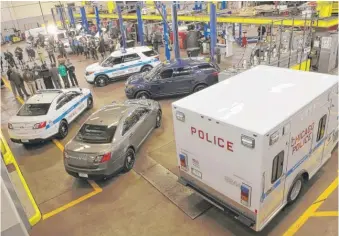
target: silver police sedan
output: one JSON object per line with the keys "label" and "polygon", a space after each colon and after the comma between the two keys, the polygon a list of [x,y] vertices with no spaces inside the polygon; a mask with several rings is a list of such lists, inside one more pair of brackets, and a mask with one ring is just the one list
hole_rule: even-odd
{"label": "silver police sedan", "polygon": [[118,103],[106,106],[91,115],[82,126],[74,138],[65,146],[64,155],[64,165],[67,173],[75,177],[94,179],[104,179],[122,170],[126,172],[132,169],[136,158],[136,152],[143,142],[153,129],[161,126],[161,121],[162,111],[160,105],[157,101],[144,99],[140,100],[128,100],[124,103]]}

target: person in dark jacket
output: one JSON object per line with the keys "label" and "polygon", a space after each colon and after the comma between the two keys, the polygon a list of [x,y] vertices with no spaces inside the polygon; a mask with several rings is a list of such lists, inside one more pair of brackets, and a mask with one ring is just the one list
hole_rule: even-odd
{"label": "person in dark jacket", "polygon": [[52,64],[50,70],[51,77],[54,84],[55,88],[60,89],[62,89],[61,81],[60,80],[58,68],[56,68],[56,64]]}
{"label": "person in dark jacket", "polygon": [[11,89],[12,91],[14,96],[16,97],[17,95],[17,90],[16,85],[12,79],[11,75],[12,75],[13,72],[12,67],[9,66],[6,75],[7,73],[7,79],[9,80],[11,88],[13,89]]}
{"label": "person in dark jacket", "polygon": [[100,38],[98,50],[101,55],[102,59],[106,58],[105,57],[105,43],[103,37],[101,36]]}
{"label": "person in dark jacket", "polygon": [[92,59],[97,60],[99,59],[97,53],[96,45],[95,43],[94,36],[91,40],[90,38],[89,45],[90,50],[92,57]]}
{"label": "person in dark jacket", "polygon": [[18,60],[20,65],[22,66],[24,65],[23,58],[23,50],[22,48],[18,46],[17,48],[16,46],[15,52],[14,50],[15,56],[16,56]]}
{"label": "person in dark jacket", "polygon": [[46,89],[46,87],[44,83],[44,81],[42,77],[41,71],[42,71],[40,66],[36,63],[34,63],[33,70],[34,79],[37,86],[38,90]]}
{"label": "person in dark jacket", "polygon": [[265,26],[261,25],[260,25],[257,30],[258,34],[259,41],[260,40],[262,40],[264,35],[265,35],[266,31],[266,30]]}
{"label": "person in dark jacket", "polygon": [[15,84],[18,92],[21,98],[24,98],[24,94],[25,95],[27,99],[30,95],[27,92],[25,88],[23,77],[22,78],[21,74],[15,69],[14,68],[10,76],[13,81]]}
{"label": "person in dark jacket", "polygon": [[63,57],[67,58],[66,51],[63,43],[60,39],[58,42],[58,47],[59,53],[61,56],[62,57]]}
{"label": "person in dark jacket", "polygon": [[36,86],[35,84],[33,72],[31,71],[28,65],[27,64],[23,74],[23,79],[25,83],[26,83],[31,95],[35,94],[36,92]]}
{"label": "person in dark jacket", "polygon": [[70,79],[73,87],[77,86],[78,88],[78,83],[75,73],[75,68],[73,64],[71,63],[69,59],[68,58],[66,66],[68,73]]}
{"label": "person in dark jacket", "polygon": [[18,68],[15,62],[13,54],[7,50],[5,53],[4,51],[5,59],[11,67],[13,67]]}

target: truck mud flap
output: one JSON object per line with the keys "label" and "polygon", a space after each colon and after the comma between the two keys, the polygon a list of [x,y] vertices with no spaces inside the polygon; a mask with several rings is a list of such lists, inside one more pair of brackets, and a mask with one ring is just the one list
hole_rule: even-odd
{"label": "truck mud flap", "polygon": [[202,197],[189,188],[184,186],[178,182],[178,177],[160,164],[156,164],[142,173],[138,173],[151,184],[159,191],[171,201],[187,215],[192,219],[194,219],[205,212],[212,206],[209,202],[205,201]]}

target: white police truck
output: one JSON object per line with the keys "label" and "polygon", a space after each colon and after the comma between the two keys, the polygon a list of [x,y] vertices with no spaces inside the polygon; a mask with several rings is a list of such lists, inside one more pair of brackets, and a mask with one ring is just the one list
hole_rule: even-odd
{"label": "white police truck", "polygon": [[160,62],[158,53],[146,46],[139,46],[141,47],[127,48],[125,52],[122,50],[117,50],[112,53],[105,59],[100,63],[99,62],[88,66],[85,70],[85,78],[88,83],[93,84],[97,86],[105,86],[111,80],[116,80],[123,77],[126,77],[132,74],[140,72],[146,72],[150,71],[154,67],[161,63]]}
{"label": "white police truck", "polygon": [[338,78],[331,75],[265,66],[258,66],[253,68],[173,103],[172,107],[177,155],[180,176],[179,181],[193,189],[214,205],[230,214],[235,218],[256,231],[261,231],[277,214],[285,205],[296,201],[302,190],[305,182],[312,178],[330,157],[338,139]]}
{"label": "white police truck", "polygon": [[83,88],[73,88],[71,89],[53,89],[41,90],[31,97],[24,103],[15,116],[11,117],[8,124],[8,132],[11,140],[17,143],[28,144],[37,143],[56,137],[61,139],[67,136],[68,132],[68,125],[85,110],[93,107],[93,98],[89,89]]}

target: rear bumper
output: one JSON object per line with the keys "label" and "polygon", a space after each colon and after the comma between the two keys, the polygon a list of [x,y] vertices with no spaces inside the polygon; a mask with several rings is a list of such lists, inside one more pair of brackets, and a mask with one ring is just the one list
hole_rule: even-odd
{"label": "rear bumper", "polygon": [[[92,169],[88,169],[71,166],[67,164],[64,163],[64,166],[67,173],[72,176],[77,178],[81,178],[96,180],[102,179],[110,176],[115,173],[111,171],[109,167],[104,168]],[[85,177],[80,177],[79,174],[80,173],[87,174],[88,176],[87,178]]]}
{"label": "rear bumper", "polygon": [[37,134],[17,134],[9,130],[8,132],[11,140],[12,142],[26,144],[31,144],[40,143],[49,140],[53,139],[57,133],[57,132],[52,131],[52,129],[49,131],[45,131],[41,133]]}
{"label": "rear bumper", "polygon": [[256,231],[257,231],[256,226],[256,215],[248,209],[222,194],[211,188],[200,181],[194,178],[185,172],[179,169],[180,176],[179,180],[182,184],[186,185],[192,189],[206,200],[225,212],[228,215],[237,220]]}

